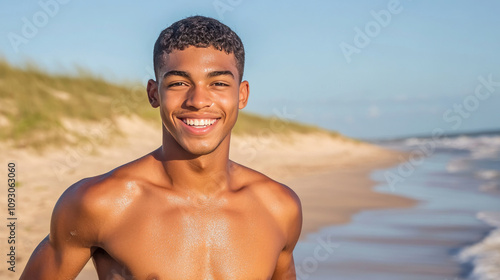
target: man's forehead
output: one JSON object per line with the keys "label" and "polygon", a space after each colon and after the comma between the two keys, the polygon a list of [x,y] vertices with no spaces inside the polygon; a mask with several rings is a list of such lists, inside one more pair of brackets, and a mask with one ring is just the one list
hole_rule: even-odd
{"label": "man's forehead", "polygon": [[[177,70],[176,68],[181,67],[214,68],[212,67],[223,68],[229,68],[225,70],[237,71],[237,62],[233,53],[229,54],[223,51],[210,47],[204,48],[191,46],[182,50],[176,49],[169,53],[165,53],[160,57],[159,66],[162,71]],[[236,76],[237,72],[234,73]]]}

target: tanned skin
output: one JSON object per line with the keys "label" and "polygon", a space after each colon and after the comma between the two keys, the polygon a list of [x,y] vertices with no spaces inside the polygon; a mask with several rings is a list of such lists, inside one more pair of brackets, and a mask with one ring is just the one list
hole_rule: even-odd
{"label": "tanned skin", "polygon": [[[192,46],[182,50],[175,50],[167,55],[157,71],[157,81],[149,80],[147,88],[149,101],[154,108],[159,107],[163,123],[163,138],[161,147],[145,156],[102,175],[81,180],[67,189],[57,203],[53,212],[49,234],[34,251],[21,277],[26,280],[58,280],[75,279],[88,260],[92,258],[100,279],[142,279],[146,280],[195,279],[296,279],[292,252],[300,235],[302,220],[300,201],[291,189],[257,172],[229,160],[230,133],[237,119],[238,110],[246,106],[249,94],[249,83],[240,79],[234,55],[211,48],[197,48]],[[187,119],[205,119],[216,123],[203,127],[187,126]]]}

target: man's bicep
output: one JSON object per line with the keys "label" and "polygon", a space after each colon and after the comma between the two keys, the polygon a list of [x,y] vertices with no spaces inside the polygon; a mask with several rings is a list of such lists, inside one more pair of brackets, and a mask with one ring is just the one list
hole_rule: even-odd
{"label": "man's bicep", "polygon": [[275,271],[272,278],[274,280],[295,280],[296,278],[295,263],[294,265],[293,251],[297,243],[300,236],[302,225],[302,209],[300,200],[296,194],[292,190],[290,197],[284,216],[286,221],[286,244],[283,249],[278,258]]}
{"label": "man's bicep", "polygon": [[282,251],[280,255],[279,256],[276,266],[275,271],[273,275],[272,280],[295,280],[296,278],[296,274],[293,256],[292,252],[288,251]]}
{"label": "man's bicep", "polygon": [[52,215],[50,229],[50,233],[39,245],[35,250],[30,258],[21,279],[74,279],[91,257],[91,247],[95,240],[93,240],[95,236],[91,224],[88,220],[92,218],[78,191],[78,185],[74,185],[66,190],[57,202]]}
{"label": "man's bicep", "polygon": [[74,279],[90,258],[91,254],[89,248],[79,247],[69,244],[64,244],[57,246],[47,236],[37,247],[31,256],[20,279],[22,280],[53,279]]}
{"label": "man's bicep", "polygon": [[295,280],[296,278],[295,263],[294,265],[293,251],[300,235],[300,233],[302,222],[302,216],[299,208],[299,211],[290,226],[289,236],[285,247],[279,256],[277,262],[274,274],[273,275],[272,280]]}

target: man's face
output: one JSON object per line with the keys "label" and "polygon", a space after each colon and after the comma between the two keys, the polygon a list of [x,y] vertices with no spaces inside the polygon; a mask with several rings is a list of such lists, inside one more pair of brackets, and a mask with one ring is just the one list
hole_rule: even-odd
{"label": "man's face", "polygon": [[168,54],[157,70],[157,82],[150,80],[148,84],[148,96],[154,108],[160,106],[160,112],[164,127],[182,148],[193,155],[202,155],[207,154],[215,150],[223,140],[229,137],[232,128],[237,120],[238,110],[246,106],[249,90],[248,82],[244,81],[240,83],[234,55],[223,52],[210,47],[204,48],[189,47],[181,51],[175,50]]}

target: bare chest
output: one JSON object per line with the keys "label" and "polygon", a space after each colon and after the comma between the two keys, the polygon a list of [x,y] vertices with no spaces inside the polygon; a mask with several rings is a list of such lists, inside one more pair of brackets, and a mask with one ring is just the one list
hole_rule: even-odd
{"label": "bare chest", "polygon": [[[244,209],[237,207],[228,207],[218,208],[202,207],[194,209],[188,207],[179,206],[160,211],[156,208],[148,208],[128,213],[126,219],[117,226],[114,231],[105,238],[103,248],[114,262],[122,268],[119,273],[133,275],[132,279],[155,279],[159,280],[174,279],[269,279],[272,275],[279,255],[284,245],[284,238],[275,221],[264,209]],[[107,273],[115,273],[120,270],[107,268]]]}

